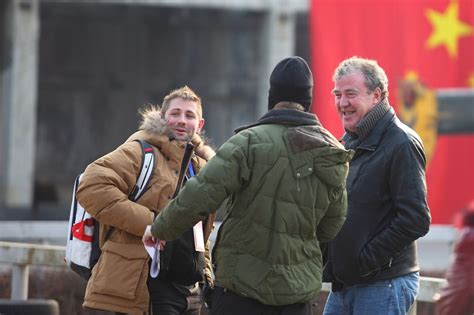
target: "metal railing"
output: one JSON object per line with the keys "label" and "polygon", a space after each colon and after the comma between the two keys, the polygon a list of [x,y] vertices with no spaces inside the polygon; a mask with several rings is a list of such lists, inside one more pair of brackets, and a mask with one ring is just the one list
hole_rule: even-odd
{"label": "metal railing", "polygon": [[64,262],[65,252],[65,246],[61,246],[6,242],[0,242],[0,264],[8,264],[12,266],[11,293],[11,300],[28,300],[28,284],[29,266],[33,265],[52,266],[65,267],[66,263]]}
{"label": "metal railing", "polygon": [[[66,263],[64,262],[65,252],[65,246],[42,245],[10,242],[0,242],[0,264],[7,264],[12,266],[11,299],[22,300],[28,299],[28,280],[29,266],[34,265],[40,265],[65,267]],[[439,292],[441,287],[446,281],[445,279],[426,277],[421,277],[419,293],[416,300],[422,302],[436,303],[436,296]],[[331,288],[329,283],[323,283],[322,291],[329,292]],[[411,314],[416,314],[416,305],[410,313]]]}

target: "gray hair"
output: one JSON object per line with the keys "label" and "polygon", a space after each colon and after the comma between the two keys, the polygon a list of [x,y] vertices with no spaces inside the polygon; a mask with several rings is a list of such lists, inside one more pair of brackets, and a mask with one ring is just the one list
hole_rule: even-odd
{"label": "gray hair", "polygon": [[384,70],[378,65],[377,61],[354,56],[344,60],[338,65],[333,75],[333,81],[335,82],[343,76],[359,72],[364,76],[364,82],[366,87],[370,93],[374,91],[377,87],[381,89],[382,95],[382,100],[388,97],[388,80]]}

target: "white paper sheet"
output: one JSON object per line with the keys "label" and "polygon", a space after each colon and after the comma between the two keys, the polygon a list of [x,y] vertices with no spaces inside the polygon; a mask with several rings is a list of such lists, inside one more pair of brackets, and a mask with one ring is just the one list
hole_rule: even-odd
{"label": "white paper sheet", "polygon": [[204,238],[203,233],[202,221],[199,221],[193,228],[195,250],[200,252],[204,252],[205,250]]}
{"label": "white paper sheet", "polygon": [[160,255],[159,246],[158,248],[159,241],[157,241],[157,245],[153,246],[145,246],[145,248],[152,259],[150,267],[150,276],[155,279],[158,275],[160,271]]}

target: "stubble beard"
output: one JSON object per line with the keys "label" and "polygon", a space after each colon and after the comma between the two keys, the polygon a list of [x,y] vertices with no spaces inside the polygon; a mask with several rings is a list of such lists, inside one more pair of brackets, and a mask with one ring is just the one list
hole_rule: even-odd
{"label": "stubble beard", "polygon": [[175,140],[189,142],[191,141],[193,137],[195,132],[194,131],[188,132],[187,132],[186,136],[182,137],[177,137],[175,134],[175,133],[170,126],[167,126],[166,133],[169,139],[171,140]]}

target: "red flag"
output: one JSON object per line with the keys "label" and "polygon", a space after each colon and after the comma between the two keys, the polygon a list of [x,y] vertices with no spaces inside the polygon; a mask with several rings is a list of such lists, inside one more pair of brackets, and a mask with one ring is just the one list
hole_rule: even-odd
{"label": "red flag", "polygon": [[[474,88],[474,1],[469,0],[311,0],[310,24],[312,68],[315,81],[313,108],[325,127],[338,136],[343,135],[342,125],[337,115],[331,91],[333,87],[332,76],[334,70],[341,61],[354,55],[377,60],[386,72],[389,79],[389,100],[400,115],[402,110],[397,104],[402,101],[397,96],[399,82],[404,79],[415,79],[419,88],[426,87],[433,90],[435,95],[440,89],[463,87]],[[434,224],[450,224],[455,212],[469,203],[474,197],[474,168],[471,163],[474,157],[474,132],[465,130],[443,134],[439,125],[445,117],[438,112],[438,127],[432,128],[433,142],[433,153],[427,169],[428,198]],[[474,104],[470,107],[464,107],[465,111],[461,116],[474,122]],[[456,110],[448,104],[443,106],[448,112]],[[427,137],[423,135],[425,147],[431,147]],[[423,110],[418,113],[425,114],[427,110]]]}

